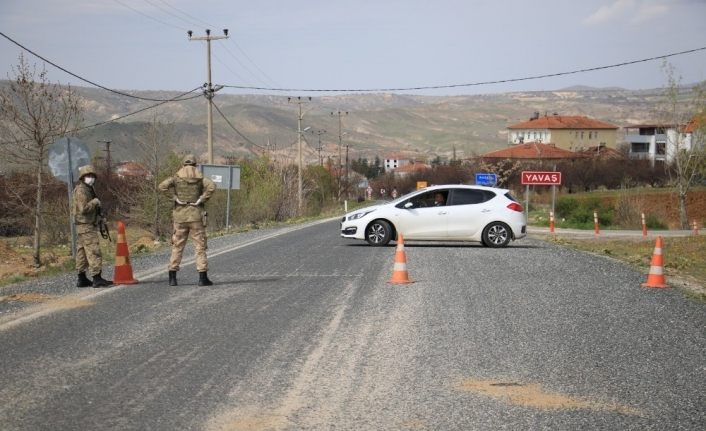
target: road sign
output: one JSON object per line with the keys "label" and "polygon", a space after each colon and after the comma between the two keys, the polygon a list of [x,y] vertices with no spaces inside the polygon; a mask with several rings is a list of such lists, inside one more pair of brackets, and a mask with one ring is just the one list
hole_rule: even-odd
{"label": "road sign", "polygon": [[240,189],[240,167],[232,165],[219,165],[203,164],[199,166],[204,176],[210,178],[215,184],[218,189]]}
{"label": "road sign", "polygon": [[240,166],[232,165],[222,165],[202,164],[200,167],[201,171],[205,177],[210,178],[215,184],[218,189],[227,189],[226,220],[226,229],[230,230],[230,213],[231,201],[230,190],[240,190]]}
{"label": "road sign", "polygon": [[521,185],[561,185],[561,172],[551,171],[544,172],[540,171],[522,171],[521,176]]}
{"label": "road sign", "polygon": [[493,173],[475,173],[475,181],[476,185],[489,186],[495,186],[497,183],[497,175]]}

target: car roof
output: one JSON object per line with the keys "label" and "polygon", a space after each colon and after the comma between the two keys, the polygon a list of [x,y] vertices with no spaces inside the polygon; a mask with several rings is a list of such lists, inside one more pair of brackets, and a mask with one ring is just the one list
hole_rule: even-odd
{"label": "car roof", "polygon": [[445,185],[435,185],[424,188],[419,190],[424,190],[431,191],[439,189],[446,189],[450,188],[463,189],[468,189],[485,190],[492,191],[503,194],[508,192],[508,189],[492,187],[476,185],[452,184],[447,184]]}

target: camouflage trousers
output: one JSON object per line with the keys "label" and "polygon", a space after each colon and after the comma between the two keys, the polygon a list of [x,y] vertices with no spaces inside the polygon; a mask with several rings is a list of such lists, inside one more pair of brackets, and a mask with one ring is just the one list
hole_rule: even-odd
{"label": "camouflage trousers", "polygon": [[78,272],[87,272],[89,276],[94,276],[102,272],[102,255],[99,241],[98,232],[94,230],[89,230],[89,231],[77,233],[77,245],[75,261],[76,268]]}
{"label": "camouflage trousers", "polygon": [[178,271],[187,239],[190,235],[194,245],[196,259],[196,268],[198,272],[206,272],[208,269],[206,252],[207,248],[207,240],[205,227],[201,221],[193,222],[173,222],[174,231],[172,237],[172,251],[168,271]]}

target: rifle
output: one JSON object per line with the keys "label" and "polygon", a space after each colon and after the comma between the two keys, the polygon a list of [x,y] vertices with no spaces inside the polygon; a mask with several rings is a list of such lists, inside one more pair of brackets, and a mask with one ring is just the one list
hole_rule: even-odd
{"label": "rifle", "polygon": [[106,219],[104,215],[100,206],[96,207],[96,221],[102,238],[108,240],[112,243],[112,238],[111,238],[108,226],[106,222]]}

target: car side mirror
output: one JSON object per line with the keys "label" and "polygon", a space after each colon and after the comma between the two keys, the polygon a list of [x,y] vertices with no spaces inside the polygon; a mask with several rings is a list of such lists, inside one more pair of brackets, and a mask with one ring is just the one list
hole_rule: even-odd
{"label": "car side mirror", "polygon": [[406,203],[405,202],[404,207],[405,209],[409,209],[414,207],[414,205],[411,201]]}

